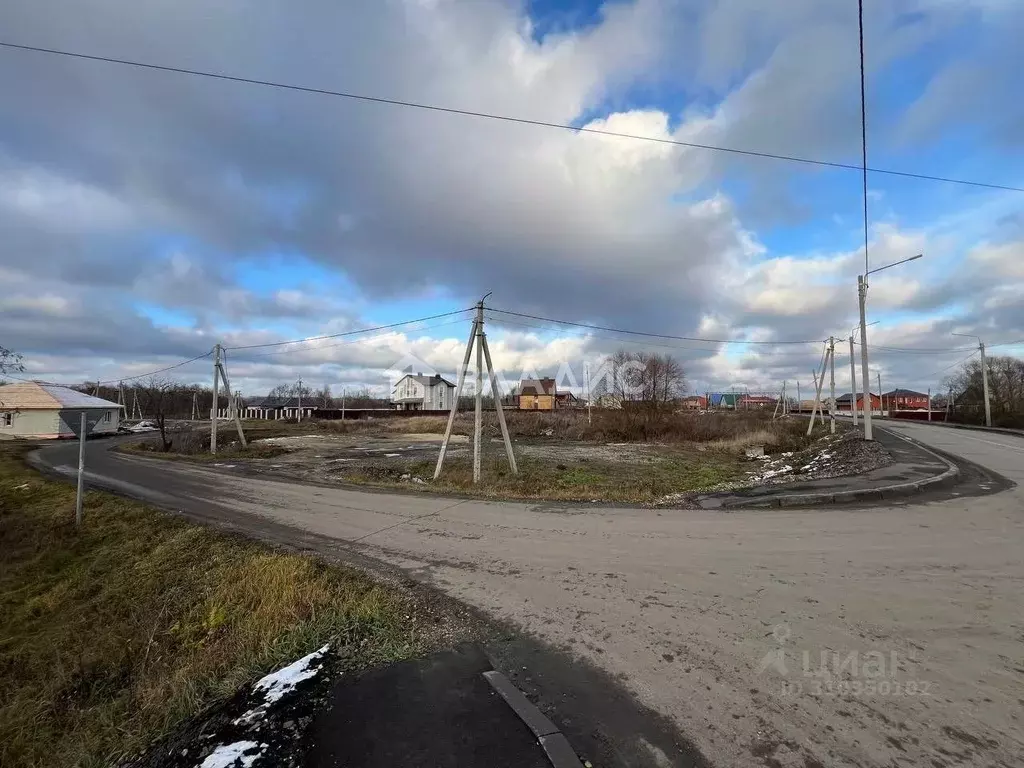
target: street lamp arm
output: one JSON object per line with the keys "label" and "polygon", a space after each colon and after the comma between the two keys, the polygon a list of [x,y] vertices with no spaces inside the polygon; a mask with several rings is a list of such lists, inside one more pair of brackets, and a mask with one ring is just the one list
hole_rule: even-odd
{"label": "street lamp arm", "polygon": [[919,259],[923,257],[923,253],[906,259],[899,261],[874,269],[870,270],[865,273],[865,276],[902,264]]}

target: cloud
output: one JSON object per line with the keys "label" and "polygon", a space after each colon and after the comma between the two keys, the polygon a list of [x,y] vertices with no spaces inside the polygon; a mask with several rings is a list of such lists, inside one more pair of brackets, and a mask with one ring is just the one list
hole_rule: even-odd
{"label": "cloud", "polygon": [[[457,307],[490,290],[496,305],[542,315],[673,334],[756,339],[812,338],[849,328],[856,316],[857,235],[840,224],[827,227],[832,243],[789,246],[778,232],[796,223],[812,229],[858,203],[858,179],[800,167],[654,143],[498,122],[19,52],[2,51],[0,121],[0,270],[14,275],[3,304],[5,341],[47,365],[74,358],[83,371],[128,369],[140,360],[199,354],[219,339],[236,346],[361,327],[366,308],[445,296]],[[854,7],[803,0],[609,3],[588,26],[538,32],[520,2],[382,2],[344,5],[316,0],[298,14],[287,4],[65,2],[6,5],[0,21],[10,39],[47,46],[649,136],[840,160],[856,159],[860,143]],[[371,376],[408,350],[450,371],[463,343],[443,331],[269,357],[238,355],[238,380],[256,386],[303,369],[324,376]],[[995,274],[1014,279],[1012,259],[970,256],[980,275],[952,280],[926,271],[880,276],[872,282],[871,311],[968,313],[977,325],[1011,317],[1012,305],[983,300]],[[932,2],[911,15],[882,3],[869,18],[872,79],[957,26],[963,10]],[[692,378],[710,382],[745,376],[764,384],[816,364],[815,352],[770,348],[744,356],[707,344],[707,349],[680,349],[692,363]],[[559,361],[606,353],[615,340],[522,332],[507,326],[491,342],[502,370],[557,367]],[[877,264],[937,245],[933,230],[895,215],[874,226],[872,252]],[[930,135],[948,109],[944,94],[957,82],[955,63],[937,70],[907,118],[907,135]],[[252,265],[269,258],[309,265],[345,280],[345,290],[310,280],[257,286],[241,278]],[[820,199],[803,184],[850,178],[849,197]],[[1015,120],[1012,106],[975,114],[995,131]],[[668,85],[685,88],[685,97],[663,95]]]}

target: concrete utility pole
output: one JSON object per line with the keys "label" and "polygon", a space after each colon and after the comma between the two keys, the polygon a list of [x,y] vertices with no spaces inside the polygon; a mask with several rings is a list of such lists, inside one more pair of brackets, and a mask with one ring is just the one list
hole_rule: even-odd
{"label": "concrete utility pole", "polygon": [[459,370],[458,381],[438,459],[433,476],[435,480],[440,476],[449,443],[454,422],[475,344],[477,352],[477,385],[474,430],[474,454],[473,458],[474,484],[480,481],[480,457],[482,426],[482,365],[486,362],[499,423],[512,473],[518,475],[518,469],[505,419],[497,380],[484,331],[484,303],[489,293],[477,305],[477,311],[467,344],[463,361]]}
{"label": "concrete utility pole", "polygon": [[219,391],[219,373],[220,365],[221,345],[216,343],[214,349],[213,381],[212,390],[211,421],[211,427],[210,448],[211,454],[216,454],[217,450],[217,426]]}
{"label": "concrete utility pole", "polygon": [[797,394],[797,411],[802,413],[802,403],[801,386],[799,381],[796,382]]}
{"label": "concrete utility pole", "polygon": [[930,387],[928,390],[928,414],[927,419],[929,422],[932,421],[932,391]]}
{"label": "concrete utility pole", "polygon": [[851,394],[852,400],[851,404],[853,425],[856,427],[858,423],[857,383],[856,378],[854,344],[854,338],[852,334],[849,338],[850,350],[851,386],[852,391]]}
{"label": "concrete utility pole", "polygon": [[588,424],[592,424],[592,398],[590,382],[590,372],[589,361],[585,365],[585,373],[587,396]]}
{"label": "concrete utility pole", "polygon": [[985,343],[979,340],[979,345],[981,362],[983,385],[984,404],[985,410],[985,423],[987,427],[992,427],[992,422],[990,398],[985,347]]}
{"label": "concrete utility pole", "polygon": [[860,315],[861,345],[861,354],[864,406],[864,440],[873,440],[872,415],[872,404],[870,400],[869,364],[868,343],[866,333],[866,302],[867,284],[864,276],[858,276],[858,288]]}
{"label": "concrete utility pole", "polygon": [[80,437],[79,456],[77,480],[76,505],[76,526],[81,526],[83,517],[83,501],[84,483],[85,453],[87,422],[87,418],[86,411],[83,410],[80,417]]}
{"label": "concrete utility pole", "polygon": [[346,398],[346,388],[343,387],[342,396],[341,418],[343,422],[345,418]]}
{"label": "concrete utility pole", "polygon": [[990,398],[987,369],[986,354],[986,348],[984,342],[977,336],[955,333],[951,335],[977,339],[979,346],[982,373],[983,391],[985,414],[985,423],[988,428],[992,426]]}
{"label": "concrete utility pole", "polygon": [[300,377],[298,380],[298,414],[297,421],[301,423],[302,417],[302,380]]}
{"label": "concrete utility pole", "polygon": [[918,254],[912,257],[872,270],[867,269],[867,218],[865,209],[865,250],[866,268],[865,275],[858,275],[858,288],[862,353],[862,376],[864,389],[865,407],[865,440],[873,440],[871,416],[868,341],[866,331],[866,301],[868,285],[867,277],[871,274],[905,263],[922,258],[924,254]]}
{"label": "concrete utility pole", "polygon": [[[815,383],[815,400],[810,422],[807,433],[808,437],[812,434],[815,423],[816,414],[821,413],[822,417],[822,424],[824,424],[824,416],[820,401],[821,392],[824,382],[824,366],[821,372],[821,377],[819,378],[816,371],[812,372]],[[827,358],[823,363],[828,364]]]}
{"label": "concrete utility pole", "polygon": [[830,430],[831,434],[835,434],[836,430],[835,405],[835,341],[834,337],[830,337],[829,341],[830,375]]}
{"label": "concrete utility pole", "polygon": [[193,421],[197,420],[198,418],[197,392],[193,392],[192,415],[191,417]]}
{"label": "concrete utility pole", "polygon": [[483,366],[482,341],[483,311],[483,305],[481,301],[477,306],[476,364],[476,382],[474,428],[473,480],[475,484],[479,482],[481,469],[481,457],[480,453],[482,436],[482,397],[483,381],[482,370]]}
{"label": "concrete utility pole", "polygon": [[880,416],[885,418],[885,403],[882,390],[881,378],[880,377],[880,371],[877,374],[877,380],[879,392],[880,400]]}

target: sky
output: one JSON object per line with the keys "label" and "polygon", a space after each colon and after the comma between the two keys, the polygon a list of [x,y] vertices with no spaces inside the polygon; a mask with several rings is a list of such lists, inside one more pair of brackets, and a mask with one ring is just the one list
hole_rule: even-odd
{"label": "sky", "polygon": [[[153,2],[128,4],[111,0],[49,0],[0,5],[0,41],[658,139],[649,141],[475,117],[0,47],[0,344],[22,353],[27,377],[63,382],[122,379],[161,369],[225,346],[231,383],[249,397],[297,379],[333,390],[386,387],[395,370],[454,372],[471,329],[469,308],[489,292],[487,317],[486,328],[494,362],[505,381],[570,371],[576,380],[618,348],[671,354],[683,362],[690,391],[809,387],[826,338],[837,336],[836,388],[849,392],[849,336],[858,319],[856,285],[865,260],[861,171],[675,145],[670,140],[860,166],[861,140],[857,10],[855,0],[455,0]],[[872,378],[884,386],[935,390],[976,343],[953,333],[981,336],[996,354],[1024,354],[1024,286],[1024,193],[871,172],[869,176],[868,258],[872,269],[922,252],[925,258],[872,276],[867,300]],[[1024,188],[1024,100],[1019,98],[1024,4],[1013,0],[865,0],[868,166]],[[162,374],[192,384],[212,379],[209,357]],[[648,337],[559,325],[561,321],[725,343]],[[291,344],[278,343],[427,319],[381,330]]]}

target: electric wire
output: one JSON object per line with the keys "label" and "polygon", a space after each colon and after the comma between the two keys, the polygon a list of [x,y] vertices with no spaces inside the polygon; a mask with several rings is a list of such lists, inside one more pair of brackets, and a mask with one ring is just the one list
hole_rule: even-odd
{"label": "electric wire", "polygon": [[717,339],[672,335],[630,330],[557,319],[488,307],[489,312],[537,320],[555,324],[644,337],[721,344],[741,344],[764,345],[816,344],[822,342],[822,339],[802,340],[780,340],[774,341],[758,340]]}
{"label": "electric wire", "polygon": [[472,307],[464,309],[441,313],[420,318],[392,323],[373,327],[359,329],[331,334],[288,340],[255,344],[228,346],[221,347],[227,350],[241,350],[282,346],[292,344],[297,344],[334,338],[344,337],[383,330],[456,315],[476,309]]}
{"label": "electric wire", "polygon": [[11,49],[138,68],[301,92],[359,101],[510,123],[563,130],[578,133],[614,137],[745,156],[770,159],[814,166],[874,173],[921,180],[1009,191],[1024,192],[1024,188],[1006,185],[881,168],[866,168],[866,164],[858,165],[752,150],[649,136],[478,111],[301,85],[168,65],[162,65],[139,61],[10,42],[0,40],[0,47]]}

